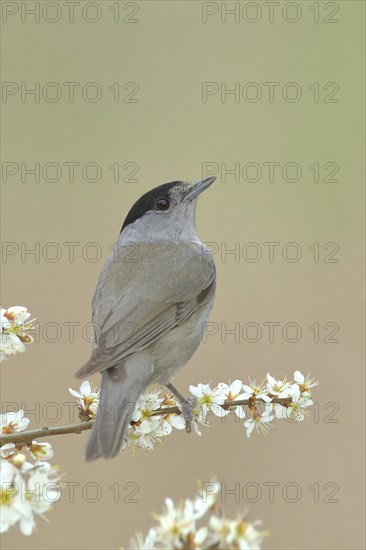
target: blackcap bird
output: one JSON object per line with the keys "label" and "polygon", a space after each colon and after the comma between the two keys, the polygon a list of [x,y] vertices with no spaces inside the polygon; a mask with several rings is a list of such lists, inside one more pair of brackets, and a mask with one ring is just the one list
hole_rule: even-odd
{"label": "blackcap bird", "polygon": [[213,183],[216,177],[210,177],[193,184],[177,181],[161,185],[144,194],[132,207],[125,220],[115,247],[102,269],[93,299],[92,310],[93,323],[97,328],[91,358],[76,374],[76,378],[83,378],[98,372],[102,373],[101,394],[97,417],[84,454],[88,462],[100,457],[109,458],[116,456],[122,446],[136,402],[145,389],[152,384],[165,385],[181,402],[188,432],[192,415],[192,401],[184,399],[172,385],[171,380],[178,370],[186,364],[199,346],[214,302],[216,274],[213,258],[196,233],[195,213],[198,196]]}

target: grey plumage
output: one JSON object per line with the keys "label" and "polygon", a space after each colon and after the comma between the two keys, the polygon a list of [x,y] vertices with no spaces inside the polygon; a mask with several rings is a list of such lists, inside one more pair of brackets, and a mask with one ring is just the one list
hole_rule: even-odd
{"label": "grey plumage", "polygon": [[120,450],[136,401],[148,385],[155,383],[167,384],[178,370],[188,361],[198,346],[214,300],[215,290],[215,267],[212,258],[204,244],[198,238],[195,228],[195,210],[196,196],[188,199],[192,187],[182,182],[174,182],[165,194],[172,204],[168,212],[154,211],[154,189],[140,206],[146,209],[138,218],[139,202],[131,209],[114,250],[107,260],[99,278],[93,301],[93,321],[96,327],[96,338],[90,360],[77,372],[77,377],[82,378],[97,372],[102,371],[101,399],[97,418],[86,449],[86,460],[93,460],[101,456],[106,458],[115,456]]}
{"label": "grey plumage", "polygon": [[119,452],[122,445],[124,433],[126,432],[137,399],[149,382],[151,375],[151,363],[140,356],[136,356],[120,367],[114,367],[102,372],[101,396],[96,423],[89,438],[85,454],[88,461],[95,460],[101,456],[105,458],[113,457]]}

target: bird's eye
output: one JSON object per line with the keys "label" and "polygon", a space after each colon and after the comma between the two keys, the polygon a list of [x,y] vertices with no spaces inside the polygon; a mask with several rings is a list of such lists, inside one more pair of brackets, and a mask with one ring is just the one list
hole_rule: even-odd
{"label": "bird's eye", "polygon": [[169,209],[170,207],[170,201],[168,198],[164,197],[163,198],[159,198],[156,203],[156,208],[161,211],[165,211]]}

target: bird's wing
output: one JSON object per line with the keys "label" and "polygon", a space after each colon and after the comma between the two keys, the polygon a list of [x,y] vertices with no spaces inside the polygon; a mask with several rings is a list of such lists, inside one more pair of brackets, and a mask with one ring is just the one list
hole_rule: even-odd
{"label": "bird's wing", "polygon": [[[130,355],[147,347],[169,331],[181,324],[200,307],[211,299],[215,291],[215,269],[211,256],[203,257],[204,251],[198,244],[168,244],[161,245],[140,245],[139,250],[139,261],[131,266],[111,264],[101,276],[93,303],[94,314],[93,319],[97,324],[100,331],[90,361],[75,374],[80,378],[111,367],[119,365]],[[122,282],[127,280],[132,282],[127,285]]]}

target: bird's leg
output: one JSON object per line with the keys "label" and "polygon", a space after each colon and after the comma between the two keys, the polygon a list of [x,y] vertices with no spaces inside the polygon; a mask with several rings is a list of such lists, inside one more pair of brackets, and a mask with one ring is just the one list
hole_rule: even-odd
{"label": "bird's leg", "polygon": [[191,426],[193,418],[193,411],[197,404],[197,398],[193,397],[185,399],[180,393],[173,385],[169,383],[170,384],[166,384],[167,389],[169,389],[173,395],[175,395],[182,407],[182,413],[184,417],[186,425],[186,431],[187,433],[191,432]]}

